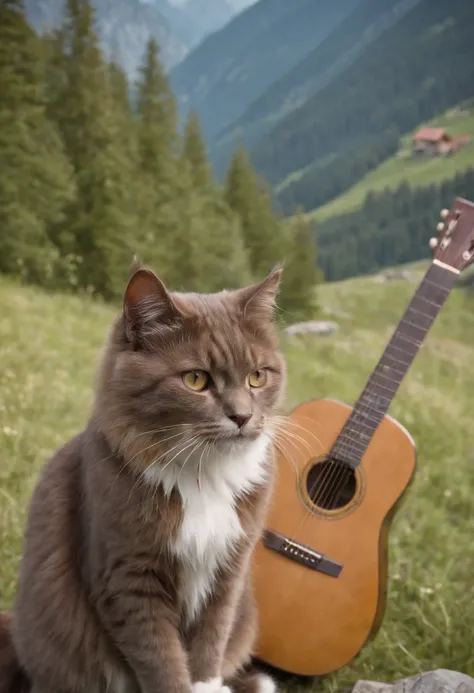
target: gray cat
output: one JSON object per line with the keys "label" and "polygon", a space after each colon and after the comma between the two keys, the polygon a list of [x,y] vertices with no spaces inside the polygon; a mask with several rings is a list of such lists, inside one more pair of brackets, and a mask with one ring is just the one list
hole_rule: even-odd
{"label": "gray cat", "polygon": [[273,317],[281,270],[274,271],[264,282],[239,290],[208,295],[170,293],[152,271],[140,267],[125,288],[124,306],[111,331],[100,366],[93,412],[86,429],[60,449],[42,471],[30,505],[17,599],[13,615],[0,618],[0,693],[230,693],[274,693],[273,679],[248,669],[256,631],[256,614],[249,577],[251,552],[261,533],[273,476],[272,447],[285,380],[285,366],[277,346]]}

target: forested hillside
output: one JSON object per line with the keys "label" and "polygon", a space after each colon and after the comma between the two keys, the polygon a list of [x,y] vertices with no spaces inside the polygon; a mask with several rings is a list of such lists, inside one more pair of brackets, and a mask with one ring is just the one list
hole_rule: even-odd
{"label": "forested hillside", "polygon": [[338,74],[348,66],[364,48],[400,19],[399,18],[420,0],[365,0],[353,9],[310,54],[276,80],[253,101],[239,118],[226,127],[219,135],[219,139],[215,144],[210,141],[210,154],[217,171],[222,170],[225,166],[229,155],[238,140],[246,146],[250,147],[280,120],[290,112],[303,104],[306,99],[330,82]]}
{"label": "forested hillside", "polygon": [[[451,178],[456,174],[464,171],[474,164],[474,97],[422,124],[420,124],[410,133],[402,138],[395,154],[367,174],[358,177],[356,184],[349,188],[341,195],[335,198],[325,205],[314,210],[310,216],[319,222],[333,216],[338,216],[361,206],[368,192],[380,192],[386,189],[394,190],[403,182],[416,187],[442,182],[445,178]],[[425,157],[413,156],[412,136],[422,127],[444,128],[450,137],[466,137],[470,138],[466,145],[451,156],[429,156]]]}
{"label": "forested hillside", "polygon": [[204,131],[209,141],[229,123],[235,120],[255,98],[273,82],[296,64],[326,37],[330,32],[361,0],[318,0],[261,0],[234,19],[224,28],[207,38],[170,73],[171,84],[177,96],[181,113],[186,114],[189,108],[195,108],[199,113]]}
{"label": "forested hillside", "polygon": [[394,190],[368,194],[361,208],[343,215],[330,218],[316,225],[316,233],[320,256],[320,263],[328,281],[370,273],[382,268],[429,257],[429,237],[436,235],[436,227],[441,209],[452,205],[456,196],[474,199],[474,167],[438,184],[411,188],[404,182]]}
{"label": "forested hillside", "polygon": [[291,204],[313,209],[325,201],[318,192],[319,185],[326,176],[323,165],[331,164],[331,175],[334,181],[328,195],[339,194],[349,182],[346,168],[356,166],[359,176],[364,158],[366,171],[380,163],[380,154],[374,155],[374,150],[390,152],[389,142],[395,132],[408,132],[419,123],[471,96],[474,82],[474,4],[463,0],[421,0],[421,2],[380,38],[375,41],[342,73],[301,107],[282,120],[253,150],[252,159],[258,170],[266,175],[282,197],[284,188],[292,186],[284,195],[291,198]]}
{"label": "forested hillside", "polygon": [[281,293],[281,304],[287,314],[311,315],[313,308],[311,287],[319,280],[313,253],[297,254],[300,244],[312,245],[308,224],[300,217],[286,225],[273,211],[268,193],[242,150],[235,152],[224,187],[217,186],[212,175],[197,116],[191,112],[182,135],[178,132],[176,103],[162,66],[156,42],[151,38],[146,45],[132,104],[127,79],[120,67],[108,61],[101,49],[94,11],[88,0],[67,0],[61,30],[39,38],[26,20],[22,0],[0,3],[0,272],[52,289],[85,292],[111,301],[121,296],[135,253],[175,289],[206,291],[235,287],[264,276],[279,260],[287,258],[292,282]]}

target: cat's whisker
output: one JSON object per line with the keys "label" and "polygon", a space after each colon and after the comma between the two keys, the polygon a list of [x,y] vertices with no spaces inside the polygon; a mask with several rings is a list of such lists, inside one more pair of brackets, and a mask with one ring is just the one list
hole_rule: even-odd
{"label": "cat's whisker", "polygon": [[294,459],[292,453],[289,448],[290,446],[299,458],[301,455],[301,451],[296,444],[291,438],[280,435],[276,437],[279,445],[279,448],[283,455],[285,457],[289,460],[292,466],[297,470],[299,469],[299,466]]}
{"label": "cat's whisker", "polygon": [[306,441],[295,434],[292,434],[285,430],[273,428],[273,433],[274,439],[280,443],[280,449],[284,455],[288,455],[288,451],[284,447],[284,443],[286,443],[293,446],[296,451],[299,452],[299,449],[296,442],[297,440],[299,444],[303,443],[307,450],[310,455],[313,453],[312,449]]}
{"label": "cat's whisker", "polygon": [[200,436],[196,434],[190,440],[186,441],[187,444],[181,449],[180,449],[175,453],[171,459],[166,462],[161,471],[163,472],[175,459],[192,445]]}
{"label": "cat's whisker", "polygon": [[[311,426],[315,425],[320,427],[321,428],[322,428],[322,424],[318,421],[311,417],[300,414],[298,414],[299,418],[308,420],[311,424]],[[292,419],[292,423],[301,427],[301,425],[296,423]]]}
{"label": "cat's whisker", "polygon": [[311,431],[297,423],[293,421],[288,421],[289,424],[295,428],[300,430],[301,431],[306,435],[308,435],[312,437],[319,445],[322,445],[320,438],[315,434]]}
{"label": "cat's whisker", "polygon": [[289,463],[290,467],[294,473],[297,478],[298,478],[298,468],[295,462],[292,457],[288,455],[286,451],[283,450],[279,442],[276,438],[273,442],[275,447]]}
{"label": "cat's whisker", "polygon": [[[157,458],[144,469],[133,486],[129,498],[129,500],[134,490],[138,490],[147,483],[147,478],[146,473],[153,467],[182,445],[186,445],[189,441],[189,438],[183,441],[179,441],[168,450],[165,451]],[[141,482],[142,482],[141,487],[136,485]],[[177,454],[181,453],[179,449]],[[167,464],[162,468],[165,469]]]}
{"label": "cat's whisker", "polygon": [[[293,420],[289,417],[280,415],[276,415],[270,418],[283,427],[283,428],[287,428],[288,426],[292,426],[299,429],[316,440],[318,444],[322,445],[320,439],[310,430],[302,426]],[[304,417],[307,418],[313,422],[309,417]]]}
{"label": "cat's whisker", "polygon": [[210,441],[206,441],[205,447],[203,449],[201,453],[198,465],[197,474],[197,481],[198,489],[201,490],[201,469],[203,457],[207,450],[210,446]]}
{"label": "cat's whisker", "polygon": [[179,484],[179,479],[182,472],[188,461],[191,457],[199,448],[205,441],[201,438],[192,449],[184,461],[179,471],[176,483]]}
{"label": "cat's whisker", "polygon": [[139,451],[128,460],[126,461],[126,465],[130,465],[138,456],[142,455],[149,450],[168,441],[178,437],[186,435],[186,432],[182,432],[169,436],[163,439],[158,440],[146,447]]}
{"label": "cat's whisker", "polygon": [[[281,436],[289,441],[292,441],[296,448],[298,443],[310,454],[314,453],[311,445],[299,435],[292,433],[287,430],[280,432]],[[319,446],[322,447],[320,443],[319,442]],[[298,441],[296,443],[293,441]]]}
{"label": "cat's whisker", "polygon": [[[180,441],[173,446],[168,450],[164,452],[151,463],[148,465],[144,471],[144,473],[161,462],[162,460],[166,460],[168,456],[177,450],[177,455],[179,455],[183,450],[187,448],[187,444],[191,441],[187,437],[185,441]],[[162,471],[166,469],[170,462],[167,461],[165,465],[163,466]]]}
{"label": "cat's whisker", "polygon": [[185,427],[193,426],[195,424],[189,423],[180,423],[176,424],[165,426],[154,429],[143,431],[137,434],[133,437],[132,442],[133,442],[138,438],[147,435],[155,435],[172,430]]}

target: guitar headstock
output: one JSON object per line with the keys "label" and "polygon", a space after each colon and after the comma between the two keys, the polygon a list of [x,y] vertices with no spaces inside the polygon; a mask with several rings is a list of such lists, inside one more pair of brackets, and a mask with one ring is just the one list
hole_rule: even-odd
{"label": "guitar headstock", "polygon": [[461,272],[474,262],[474,203],[458,197],[450,210],[446,209],[441,211],[441,221],[437,227],[438,235],[430,240],[430,244],[435,259]]}

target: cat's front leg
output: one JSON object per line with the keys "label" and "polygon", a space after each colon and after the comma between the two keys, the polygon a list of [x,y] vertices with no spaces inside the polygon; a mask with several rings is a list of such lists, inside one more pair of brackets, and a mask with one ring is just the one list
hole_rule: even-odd
{"label": "cat's front leg", "polygon": [[159,592],[153,593],[136,589],[128,591],[124,590],[114,596],[109,595],[101,603],[99,610],[101,616],[116,645],[131,668],[139,685],[141,693],[192,693],[192,688],[186,654],[179,635],[176,614]]}
{"label": "cat's front leg", "polygon": [[242,592],[245,577],[241,574],[237,576],[230,571],[227,575],[221,576],[214,592],[196,621],[193,625],[187,638],[188,659],[194,693],[229,693],[230,689],[223,684],[223,666],[226,649],[233,628],[235,616]]}

